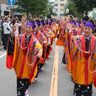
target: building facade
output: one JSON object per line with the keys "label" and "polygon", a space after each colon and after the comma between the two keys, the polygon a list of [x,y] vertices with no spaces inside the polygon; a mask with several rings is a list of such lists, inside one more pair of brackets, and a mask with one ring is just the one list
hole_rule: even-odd
{"label": "building facade", "polygon": [[9,15],[10,11],[10,9],[8,5],[8,0],[0,0],[0,14],[1,16],[8,15]]}
{"label": "building facade", "polygon": [[54,3],[54,7],[53,12],[57,14],[55,15],[59,16],[57,17],[64,16],[65,10],[65,6],[67,2],[67,0],[55,0]]}

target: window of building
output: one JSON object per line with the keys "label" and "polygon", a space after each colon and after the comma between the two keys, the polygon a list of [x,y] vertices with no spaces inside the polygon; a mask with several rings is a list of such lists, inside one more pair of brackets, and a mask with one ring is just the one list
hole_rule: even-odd
{"label": "window of building", "polygon": [[63,2],[62,4],[61,2],[60,6],[64,6]]}
{"label": "window of building", "polygon": [[55,6],[58,6],[58,4],[55,4]]}
{"label": "window of building", "polygon": [[55,11],[58,11],[58,9],[55,9]]}
{"label": "window of building", "polygon": [[62,14],[61,12],[60,16],[64,16],[63,12]]}

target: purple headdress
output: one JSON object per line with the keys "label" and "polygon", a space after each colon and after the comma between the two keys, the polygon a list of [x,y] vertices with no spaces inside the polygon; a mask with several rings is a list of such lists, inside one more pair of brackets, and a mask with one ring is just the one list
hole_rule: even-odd
{"label": "purple headdress", "polygon": [[95,27],[90,21],[89,23],[89,21],[85,23],[85,26],[87,26],[91,28],[92,28],[93,31]]}

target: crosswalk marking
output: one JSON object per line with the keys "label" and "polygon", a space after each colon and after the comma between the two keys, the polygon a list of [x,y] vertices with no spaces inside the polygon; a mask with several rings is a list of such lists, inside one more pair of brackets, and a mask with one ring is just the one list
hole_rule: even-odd
{"label": "crosswalk marking", "polygon": [[58,88],[58,56],[59,58],[58,49],[60,47],[56,46],[55,49],[54,62],[52,74],[52,78],[51,83],[50,92],[49,96],[57,96],[58,92],[57,94]]}

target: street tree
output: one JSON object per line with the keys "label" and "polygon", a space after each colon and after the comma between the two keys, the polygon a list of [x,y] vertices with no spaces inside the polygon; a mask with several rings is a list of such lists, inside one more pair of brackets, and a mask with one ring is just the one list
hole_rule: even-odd
{"label": "street tree", "polygon": [[96,7],[96,0],[70,0],[75,4],[75,8],[76,7],[78,12],[81,13],[85,13],[87,16],[88,12],[89,11],[90,11],[94,8]]}
{"label": "street tree", "polygon": [[34,16],[47,15],[48,11],[48,0],[18,0],[16,3],[17,6],[18,4],[19,13],[21,11],[22,12],[26,12],[28,17],[29,12],[30,13]]}

